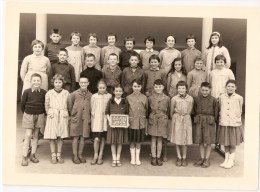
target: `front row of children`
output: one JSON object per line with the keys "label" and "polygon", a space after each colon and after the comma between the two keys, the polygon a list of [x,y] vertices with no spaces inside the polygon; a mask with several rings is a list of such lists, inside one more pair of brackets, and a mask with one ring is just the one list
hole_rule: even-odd
{"label": "front row of children", "polygon": [[[83,156],[85,142],[85,138],[90,138],[90,131],[94,140],[94,157],[90,164],[103,164],[103,152],[105,141],[111,145],[112,159],[112,166],[122,166],[120,159],[122,144],[130,143],[131,164],[141,165],[140,156],[141,144],[144,140],[146,134],[151,135],[151,149],[152,157],[151,164],[161,166],[163,163],[161,159],[162,141],[165,138],[176,145],[177,155],[176,166],[187,166],[187,146],[194,143],[199,145],[201,159],[193,165],[207,168],[210,164],[209,158],[212,144],[216,143],[215,137],[216,133],[216,124],[219,125],[217,136],[217,143],[225,146],[225,160],[220,166],[226,168],[230,168],[234,166],[234,159],[236,146],[243,142],[243,133],[240,126],[242,125],[241,119],[243,99],[241,96],[235,93],[237,83],[233,80],[228,80],[226,84],[226,92],[220,96],[218,101],[210,95],[210,84],[207,82],[202,82],[199,96],[194,99],[187,92],[187,84],[183,81],[179,81],[176,86],[178,94],[171,99],[163,93],[164,87],[163,81],[159,79],[154,81],[154,91],[152,95],[148,97],[141,93],[142,83],[138,80],[134,80],[132,84],[133,93],[123,98],[123,89],[120,85],[114,86],[113,96],[106,91],[106,83],[101,79],[98,84],[98,92],[92,95],[87,89],[89,82],[87,78],[82,75],[79,82],[80,88],[71,94],[66,90],[62,88],[64,81],[64,77],[57,73],[53,78],[54,88],[47,92],[40,88],[41,84],[41,76],[36,73],[31,76],[31,88],[24,91],[22,98],[21,107],[23,113],[23,122],[22,127],[26,129],[26,134],[23,146],[22,166],[28,166],[28,152],[31,140],[32,151],[29,159],[34,163],[40,162],[35,155],[37,146],[39,130],[45,128],[44,133],[44,139],[50,140],[51,158],[51,164],[63,163],[62,152],[63,138],[73,137],[72,144],[73,154],[72,161],[76,164],[87,162]],[[117,127],[112,127],[112,123],[110,117],[111,114],[125,114],[129,115],[129,128]],[[194,115],[194,132],[193,134],[192,125],[191,115]]]}

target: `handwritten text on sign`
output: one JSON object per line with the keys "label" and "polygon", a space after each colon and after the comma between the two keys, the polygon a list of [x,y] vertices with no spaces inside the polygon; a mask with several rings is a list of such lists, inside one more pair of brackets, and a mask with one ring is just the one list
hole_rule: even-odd
{"label": "handwritten text on sign", "polygon": [[116,114],[112,114],[110,115],[111,121],[111,127],[122,127],[127,128],[128,126],[128,115]]}

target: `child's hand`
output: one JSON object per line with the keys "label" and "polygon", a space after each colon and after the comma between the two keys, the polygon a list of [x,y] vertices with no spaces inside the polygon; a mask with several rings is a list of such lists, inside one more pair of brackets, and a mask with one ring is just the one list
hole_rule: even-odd
{"label": "child's hand", "polygon": [[53,113],[48,113],[48,118],[53,118],[54,117]]}

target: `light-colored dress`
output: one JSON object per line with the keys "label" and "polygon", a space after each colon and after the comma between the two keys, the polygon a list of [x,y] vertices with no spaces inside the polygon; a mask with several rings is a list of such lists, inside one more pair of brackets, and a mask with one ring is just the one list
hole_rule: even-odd
{"label": "light-colored dress", "polygon": [[206,49],[204,57],[205,64],[206,66],[206,70],[208,74],[209,76],[209,74],[212,70],[216,68],[215,62],[215,58],[217,55],[221,55],[225,56],[226,60],[225,68],[230,68],[231,64],[231,60],[229,52],[227,48],[223,46],[222,47],[216,46],[215,47],[213,46],[212,48]]}
{"label": "light-colored dress", "polygon": [[209,81],[212,88],[211,93],[212,96],[216,98],[217,98],[222,94],[226,92],[226,82],[229,80],[235,80],[235,78],[233,72],[231,70],[224,67],[225,68],[219,69],[215,69],[212,71],[211,72],[209,76]]}
{"label": "light-colored dress", "polygon": [[192,144],[192,124],[190,114],[192,110],[193,106],[193,98],[187,94],[185,97],[182,97],[178,94],[171,99],[171,109],[172,123],[169,132],[168,139],[171,143],[175,143],[177,145],[188,145]]}
{"label": "light-colored dress", "polygon": [[200,90],[201,83],[207,81],[207,75],[205,71],[201,70],[194,69],[188,73],[187,77],[188,91],[189,89],[188,94],[193,97],[197,97],[199,93],[199,88]]}
{"label": "light-colored dress", "polygon": [[[53,89],[49,91],[48,91],[45,97],[45,109],[47,114],[47,118],[46,123],[44,134],[44,139],[57,139],[57,137],[65,138],[70,136],[69,135],[68,122],[69,117],[68,110],[69,105],[70,95],[68,91],[64,89],[59,93]],[[51,113],[53,116],[53,118],[48,117]]]}
{"label": "light-colored dress", "polygon": [[84,49],[80,46],[68,46],[70,47],[66,47],[66,48],[68,52],[68,56],[69,56],[67,60],[69,64],[70,64],[74,67],[75,73],[76,82],[79,82],[80,74],[82,72],[83,68],[83,60],[82,49]]}
{"label": "light-colored dress", "polygon": [[181,55],[180,51],[174,48],[168,48],[168,47],[160,51],[159,56],[161,63],[161,68],[163,72],[167,74],[170,70],[172,65],[173,60],[178,57],[181,57]]}
{"label": "light-colored dress", "polygon": [[185,77],[187,76],[181,73],[179,77],[179,75],[176,71],[173,73],[168,74],[167,81],[167,92],[170,98],[171,98],[176,95],[178,94],[176,86],[179,81],[185,81],[186,83],[187,78]]}
{"label": "light-colored dress", "polygon": [[109,100],[111,99],[112,95],[109,93],[101,94],[97,93],[91,96],[91,131],[94,132],[100,132],[107,131],[107,126],[108,126],[107,122],[107,118],[105,114],[106,107]]}
{"label": "light-colored dress", "polygon": [[32,54],[25,57],[22,63],[20,73],[21,78],[23,81],[23,87],[22,92],[27,89],[31,87],[31,75],[34,73],[38,73],[42,78],[42,83],[41,88],[47,91],[48,91],[48,77],[50,70],[51,66],[50,62],[48,58],[42,55],[38,56]]}

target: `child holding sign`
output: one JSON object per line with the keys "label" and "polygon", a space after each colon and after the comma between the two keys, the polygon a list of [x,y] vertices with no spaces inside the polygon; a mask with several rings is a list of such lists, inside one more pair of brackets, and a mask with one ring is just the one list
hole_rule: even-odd
{"label": "child holding sign", "polygon": [[[126,128],[122,127],[115,127],[112,120],[111,117],[112,114],[121,115],[119,114],[127,115],[128,113],[128,103],[126,99],[122,98],[123,92],[123,88],[119,84],[114,87],[114,92],[112,99],[108,102],[105,113],[109,122],[109,125],[107,135],[107,143],[111,144],[112,159],[113,159],[112,163],[112,167],[118,166],[122,166],[122,164],[120,161],[120,157],[122,148],[122,144],[127,143],[128,143],[128,119],[126,123]],[[116,124],[116,123],[121,124],[117,122],[113,122]]]}

